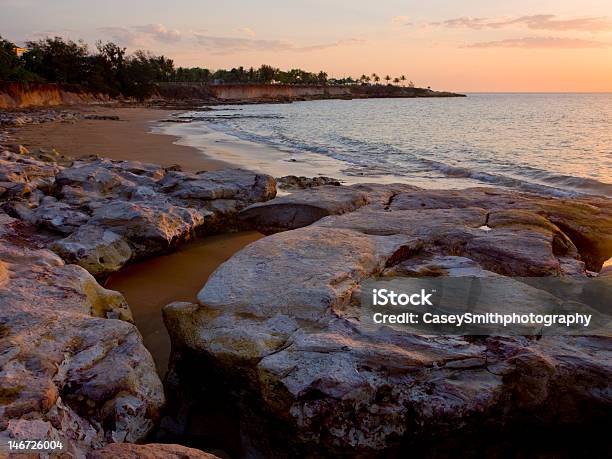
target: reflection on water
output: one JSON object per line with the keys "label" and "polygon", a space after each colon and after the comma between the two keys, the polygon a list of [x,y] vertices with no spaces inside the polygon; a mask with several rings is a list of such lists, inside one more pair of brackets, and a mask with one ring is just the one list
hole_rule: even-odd
{"label": "reflection on water", "polygon": [[195,301],[197,294],[213,271],[221,264],[246,245],[262,237],[258,232],[240,232],[206,237],[186,244],[173,253],[135,264],[110,277],[104,287],[121,292],[126,298],[134,316],[136,324],[142,335],[146,346],[152,354],[159,372],[162,377],[167,368],[170,349],[170,341],[162,320],[161,310],[163,306],[174,301]]}
{"label": "reflection on water", "polygon": [[[467,98],[332,100],[277,104],[218,107],[212,111],[192,113],[194,123],[174,126],[173,134],[193,140],[214,136],[214,132],[264,145],[298,165],[312,160],[310,153],[343,163],[341,179],[349,180],[354,176],[370,175],[372,181],[405,181],[429,188],[459,188],[483,184],[550,194],[582,193],[612,196],[612,94],[470,94]],[[260,169],[265,171],[282,161],[274,154]],[[315,175],[320,172],[314,167],[306,175]]]}

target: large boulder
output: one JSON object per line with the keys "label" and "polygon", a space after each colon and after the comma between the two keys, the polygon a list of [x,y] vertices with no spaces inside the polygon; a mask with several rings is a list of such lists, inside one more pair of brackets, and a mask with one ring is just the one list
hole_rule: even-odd
{"label": "large boulder", "polygon": [[132,248],[125,238],[110,230],[96,225],[83,225],[66,238],[53,242],[50,248],[59,255],[67,262],[79,265],[95,276],[103,277],[117,271],[132,259],[133,255]]}
{"label": "large boulder", "polygon": [[196,229],[205,222],[205,213],[192,208],[180,207],[165,203],[149,204],[142,202],[115,201],[96,210],[90,220],[90,224],[109,229],[130,241],[138,255],[148,255],[169,249],[182,241],[190,239],[195,233]]}
{"label": "large boulder", "polygon": [[276,195],[276,187],[274,179],[268,175],[258,174],[242,169],[225,169],[213,171],[203,172],[193,175],[187,175],[185,179],[178,182],[172,186],[166,185],[166,190],[173,196],[178,198],[192,200],[192,199],[208,201],[219,199],[231,199],[247,203],[270,200]]}
{"label": "large boulder", "polygon": [[163,390],[151,356],[144,346],[140,334],[132,323],[131,313],[124,299],[119,293],[102,288],[88,272],[79,266],[64,264],[61,258],[45,248],[21,222],[0,214],[0,387],[0,437],[4,445],[9,440],[59,440],[64,444],[64,454],[82,457],[86,451],[114,442],[136,442],[144,440],[153,428],[164,400]]}
{"label": "large boulder", "polygon": [[[243,438],[253,454],[301,456],[340,455],[385,456],[413,450],[433,452],[462,438],[474,438],[474,448],[488,447],[499,432],[560,431],[567,427],[596,428],[608,418],[612,403],[609,380],[612,375],[612,345],[609,337],[544,336],[539,339],[527,337],[473,337],[420,335],[401,327],[377,326],[363,322],[359,295],[363,281],[372,278],[463,276],[507,279],[511,286],[502,294],[506,304],[525,309],[558,297],[509,277],[544,276],[588,279],[577,243],[544,213],[542,201],[533,196],[481,190],[457,194],[458,206],[452,206],[453,197],[440,192],[395,191],[382,200],[374,199],[352,210],[340,211],[301,228],[275,234],[251,243],[216,270],[198,295],[198,303],[172,303],[164,308],[164,319],[174,345],[167,383],[173,396],[174,422],[165,422],[179,435],[197,435],[188,424],[190,406],[206,406],[207,398],[224,398],[240,412]],[[590,215],[605,225],[610,203],[600,201],[599,210]],[[296,212],[302,212],[304,201],[294,198]],[[272,220],[259,214],[266,226]],[[593,223],[583,222],[589,232]]]}

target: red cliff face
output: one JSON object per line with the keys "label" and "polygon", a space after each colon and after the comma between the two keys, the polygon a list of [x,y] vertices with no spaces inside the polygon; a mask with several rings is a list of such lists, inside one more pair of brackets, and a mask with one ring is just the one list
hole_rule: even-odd
{"label": "red cliff face", "polygon": [[38,106],[73,105],[74,104],[89,103],[108,99],[106,97],[85,92],[78,88],[74,87],[62,86],[54,84],[36,83],[28,83],[0,82],[0,109],[23,108]]}

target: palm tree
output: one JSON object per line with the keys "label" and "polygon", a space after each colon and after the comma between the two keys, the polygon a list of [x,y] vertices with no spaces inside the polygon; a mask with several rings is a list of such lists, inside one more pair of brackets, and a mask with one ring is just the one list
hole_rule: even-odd
{"label": "palm tree", "polygon": [[371,80],[369,76],[366,75],[365,78],[365,83],[368,84],[369,84]]}
{"label": "palm tree", "polygon": [[388,75],[387,74],[384,78],[387,83],[388,85],[389,83],[389,82],[391,79],[392,78]]}
{"label": "palm tree", "polygon": [[362,83],[363,84],[365,84],[368,77],[364,74],[362,74],[359,79],[358,81]]}
{"label": "palm tree", "polygon": [[396,77],[393,79],[393,83],[397,85],[400,83],[400,78]]}
{"label": "palm tree", "polygon": [[402,83],[403,86],[405,84],[403,83],[407,80],[406,79],[405,75],[401,75],[400,78],[400,79]]}
{"label": "palm tree", "polygon": [[378,84],[379,80],[380,82],[380,77],[378,75],[374,74],[373,73],[373,78],[376,84]]}

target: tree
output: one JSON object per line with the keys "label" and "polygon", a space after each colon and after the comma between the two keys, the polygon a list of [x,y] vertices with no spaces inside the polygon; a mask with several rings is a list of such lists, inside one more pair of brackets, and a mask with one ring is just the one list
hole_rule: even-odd
{"label": "tree", "polygon": [[61,37],[54,37],[34,42],[30,41],[26,45],[30,50],[22,56],[26,70],[36,74],[48,82],[79,84],[87,82],[88,57],[89,59],[87,45],[83,42],[64,41]]}
{"label": "tree", "polygon": [[275,68],[269,65],[262,65],[256,72],[257,76],[257,80],[261,83],[271,83],[275,78],[278,69]]}
{"label": "tree", "polygon": [[387,74],[384,78],[387,83],[388,85],[389,83],[389,82],[391,79],[392,78],[388,75]]}
{"label": "tree", "polygon": [[11,81],[38,81],[41,79],[25,69],[23,65],[23,61],[17,56],[16,52],[15,45],[9,41],[5,40],[0,35],[0,80]]}
{"label": "tree", "polygon": [[400,78],[396,77],[393,79],[393,83],[397,85],[398,84],[400,83]]}
{"label": "tree", "polygon": [[373,72],[372,77],[376,84],[380,81],[380,77],[376,74],[374,73]]}
{"label": "tree", "polygon": [[402,83],[403,86],[406,80],[405,74],[404,76],[403,73],[400,77],[400,79]]}
{"label": "tree", "polygon": [[317,77],[317,81],[318,83],[323,85],[327,83],[328,76],[327,73],[321,70],[318,74]]}

